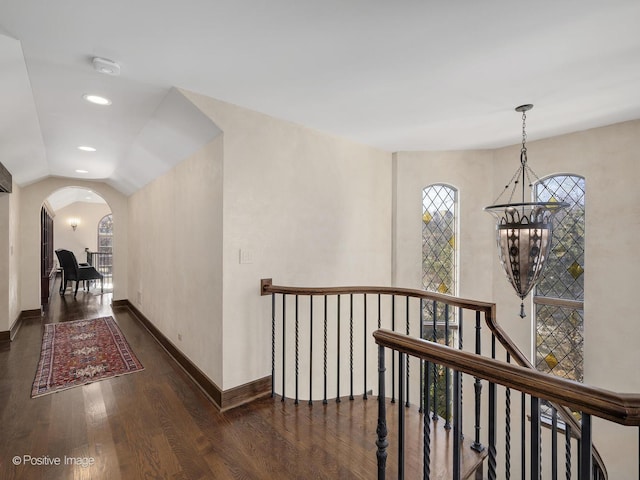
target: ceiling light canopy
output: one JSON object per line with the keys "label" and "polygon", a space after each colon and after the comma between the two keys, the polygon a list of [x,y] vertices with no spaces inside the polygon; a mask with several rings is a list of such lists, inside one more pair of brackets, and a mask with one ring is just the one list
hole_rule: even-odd
{"label": "ceiling light canopy", "polygon": [[95,152],[96,150],[96,148],[86,145],[81,145],[77,147],[79,150],[87,152]]}
{"label": "ceiling light canopy", "polygon": [[120,73],[120,68],[119,64],[111,60],[103,58],[98,57],[94,57],[92,61],[95,70],[100,73],[114,76],[118,76]]}
{"label": "ceiling light canopy", "polygon": [[85,100],[91,103],[98,105],[107,106],[112,104],[111,100],[105,97],[103,97],[98,95],[90,94],[84,94],[83,97]]}

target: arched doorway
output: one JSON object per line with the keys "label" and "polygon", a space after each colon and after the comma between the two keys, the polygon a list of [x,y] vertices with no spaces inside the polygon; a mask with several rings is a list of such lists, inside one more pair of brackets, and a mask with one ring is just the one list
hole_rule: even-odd
{"label": "arched doorway", "polygon": [[[96,269],[105,273],[104,292],[112,292],[113,287],[112,276],[112,260],[113,252],[109,251],[108,260],[100,253],[105,250],[99,248],[101,222],[107,217],[111,219],[109,229],[112,235],[112,214],[111,209],[105,200],[98,194],[89,188],[81,187],[64,187],[50,194],[43,203],[42,210],[47,212],[51,217],[48,228],[53,231],[46,232],[50,239],[47,253],[43,244],[41,256],[41,264],[46,265],[45,257],[52,254],[54,258],[54,269],[58,267],[53,251],[61,248],[72,251],[79,263],[84,262],[94,264]],[[41,282],[41,297],[43,305],[51,294],[51,288],[47,293],[44,278]],[[41,222],[41,228],[44,235],[44,222]],[[103,228],[102,242],[105,233]],[[42,271],[43,277],[47,273]]]}

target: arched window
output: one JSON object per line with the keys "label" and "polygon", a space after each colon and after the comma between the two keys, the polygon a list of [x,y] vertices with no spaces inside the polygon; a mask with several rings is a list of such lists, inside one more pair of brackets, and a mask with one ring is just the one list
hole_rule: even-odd
{"label": "arched window", "polygon": [[[457,227],[457,189],[443,184],[433,184],[423,189],[422,230],[422,285],[425,290],[456,296],[457,290],[456,233]],[[458,327],[457,318],[457,309],[445,307],[441,302],[434,308],[434,302],[423,302],[423,326],[422,334],[423,338],[451,346],[457,344]],[[433,364],[433,394],[437,401],[438,414],[449,422],[452,404],[447,401],[451,383],[451,371],[447,368]]]}
{"label": "arched window", "polygon": [[457,189],[441,184],[434,184],[423,189],[422,238],[422,285],[424,289],[441,293],[455,295],[457,291],[456,264],[456,234],[457,212]]}
{"label": "arched window", "polygon": [[549,177],[535,184],[536,201],[556,201],[568,202],[569,207],[555,216],[551,251],[541,278],[535,290],[534,301],[536,324],[536,368],[541,371],[578,381],[583,381],[583,340],[585,259],[584,251],[585,231],[585,182],[584,177],[568,174]]}
{"label": "arched window", "polygon": [[101,219],[98,225],[98,240],[97,244],[99,253],[106,253],[111,254],[113,245],[113,225],[112,214],[108,214]]}
{"label": "arched window", "polygon": [[97,235],[97,254],[94,260],[94,265],[104,276],[104,281],[106,285],[112,284],[113,266],[113,223],[112,214],[108,214],[102,218],[98,224]]}

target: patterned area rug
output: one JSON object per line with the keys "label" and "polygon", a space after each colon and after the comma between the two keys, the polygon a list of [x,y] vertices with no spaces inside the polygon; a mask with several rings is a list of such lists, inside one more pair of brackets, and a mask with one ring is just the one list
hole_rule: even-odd
{"label": "patterned area rug", "polygon": [[32,398],[106,379],[143,370],[144,368],[134,354],[121,331],[112,317],[102,317],[97,319],[58,323],[46,324],[42,343],[41,354],[31,394]]}

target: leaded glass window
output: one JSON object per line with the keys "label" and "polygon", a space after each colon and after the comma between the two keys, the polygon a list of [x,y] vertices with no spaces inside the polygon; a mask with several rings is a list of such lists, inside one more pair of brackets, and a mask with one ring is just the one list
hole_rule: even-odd
{"label": "leaded glass window", "polygon": [[557,213],[555,217],[551,251],[541,278],[535,290],[534,301],[536,324],[536,368],[541,371],[578,381],[583,381],[584,297],[585,257],[584,250],[585,228],[585,182],[583,177],[567,174],[550,177],[535,185],[536,200],[546,202],[555,200],[568,203],[569,207]]}
{"label": "leaded glass window", "polygon": [[449,186],[441,184],[436,184],[426,187],[423,191],[422,236],[422,280],[423,288],[427,290],[441,293],[455,295],[456,291],[456,259],[455,250],[456,246],[457,190]]}
{"label": "leaded glass window", "polygon": [[98,252],[112,254],[113,238],[113,225],[112,214],[108,214],[101,219],[98,225]]}
{"label": "leaded glass window", "polygon": [[[423,189],[422,231],[422,285],[425,290],[452,295],[457,293],[456,233],[457,227],[457,189],[443,184],[434,184]],[[423,338],[452,346],[457,345],[457,309],[433,302],[425,302],[423,306]],[[451,415],[451,405],[446,402],[446,390],[451,384],[451,371],[441,366],[432,365],[435,382],[430,393],[437,398],[437,414],[444,418]]]}
{"label": "leaded glass window", "polygon": [[98,224],[97,239],[97,252],[93,255],[92,264],[104,277],[105,286],[110,286],[112,281],[113,271],[113,221],[112,214],[108,214],[102,218]]}

